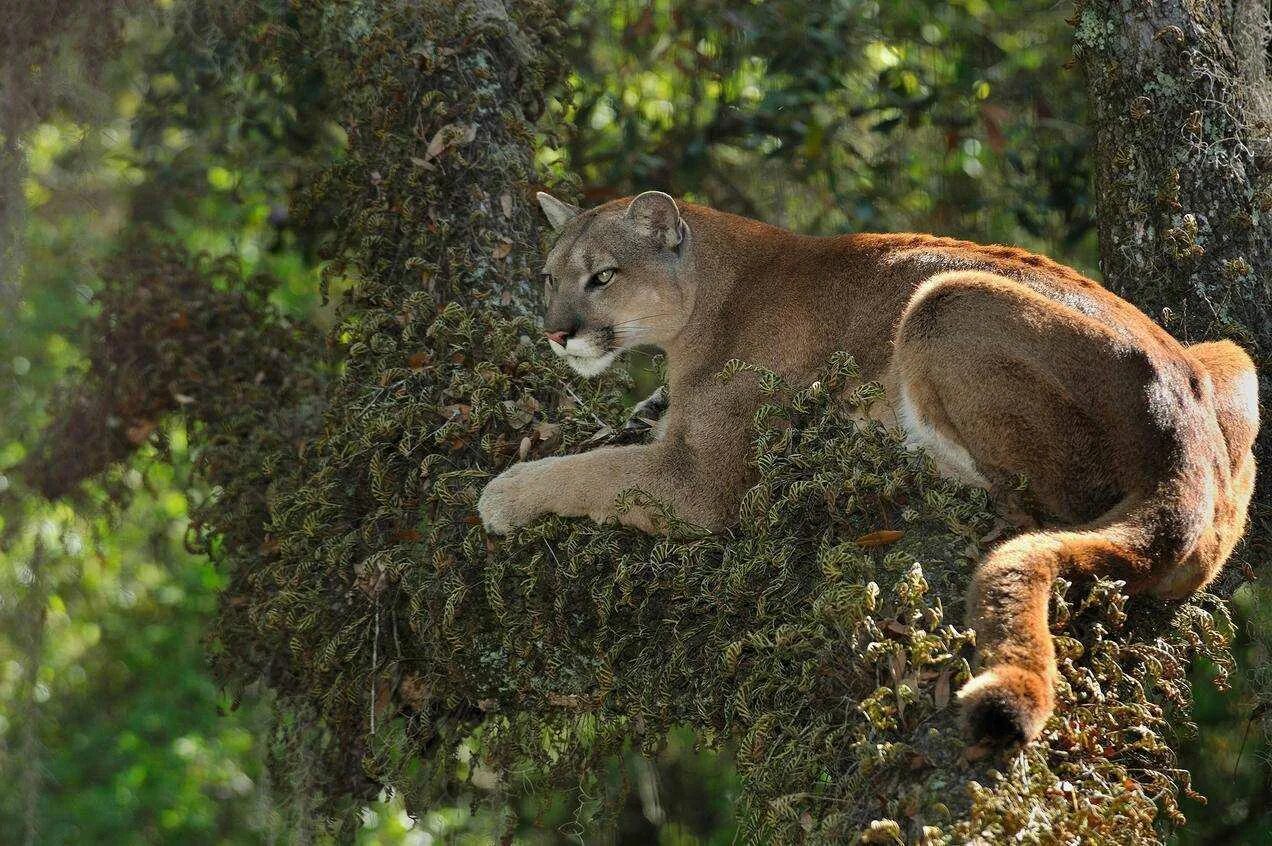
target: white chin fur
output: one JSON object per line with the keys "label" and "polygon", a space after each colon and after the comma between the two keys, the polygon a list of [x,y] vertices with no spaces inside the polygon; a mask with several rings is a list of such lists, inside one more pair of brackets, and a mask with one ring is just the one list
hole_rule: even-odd
{"label": "white chin fur", "polygon": [[588,339],[570,338],[564,346],[550,339],[549,344],[554,353],[565,360],[570,367],[584,377],[594,377],[608,369],[618,355],[617,351],[603,352]]}
{"label": "white chin fur", "polygon": [[598,357],[586,358],[570,355],[566,356],[567,364],[579,374],[585,377],[594,377],[605,371],[613,362],[617,355],[617,352],[610,352]]}

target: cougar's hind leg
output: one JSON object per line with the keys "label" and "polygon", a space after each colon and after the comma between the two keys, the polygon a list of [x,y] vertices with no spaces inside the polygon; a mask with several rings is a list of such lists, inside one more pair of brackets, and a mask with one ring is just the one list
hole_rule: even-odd
{"label": "cougar's hind leg", "polygon": [[[1123,446],[1106,438],[1107,423],[1083,402],[1097,389],[1083,380],[1100,378],[1114,382],[1124,374],[1092,376],[1082,368],[1113,368],[1099,327],[1076,325],[1078,319],[1030,289],[989,273],[943,273],[919,289],[898,326],[893,365],[903,390],[902,415],[917,421],[916,432],[933,431],[938,467],[954,465],[955,475],[985,479],[991,491],[1020,473],[1027,477],[1032,505],[1051,522],[1092,525],[1127,496],[1119,478],[1109,472],[1112,451]],[[993,548],[974,571],[967,602],[968,620],[977,633],[978,674],[959,692],[966,727],[973,740],[1006,743],[1035,739],[1054,709],[1057,667],[1047,615],[1051,586],[1058,573],[1087,568],[1130,579],[1141,563],[1108,537],[1085,532],[1029,532]]]}
{"label": "cougar's hind leg", "polygon": [[1247,353],[1232,342],[1226,340],[1192,345],[1186,351],[1209,375],[1215,422],[1220,431],[1226,453],[1228,473],[1220,473],[1222,493],[1216,497],[1214,519],[1209,529],[1183,564],[1166,575],[1152,587],[1152,592],[1159,597],[1170,599],[1186,596],[1209,582],[1217,575],[1244,533],[1256,470],[1252,447],[1259,431],[1258,380],[1254,364]]}

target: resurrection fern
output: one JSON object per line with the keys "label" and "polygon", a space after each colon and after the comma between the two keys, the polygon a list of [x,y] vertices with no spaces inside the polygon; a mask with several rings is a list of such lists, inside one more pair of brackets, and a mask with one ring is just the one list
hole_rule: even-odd
{"label": "resurrection fern", "polygon": [[[275,281],[264,277],[245,279],[236,259],[194,258],[142,229],[122,245],[118,256],[104,271],[96,299],[100,312],[89,336],[85,379],[53,399],[53,421],[22,467],[24,477],[46,497],[63,496],[84,478],[98,475],[148,441],[163,447],[162,417],[178,409],[201,430],[193,432],[203,477],[222,488],[216,499],[244,510],[233,520],[219,520],[220,531],[243,529],[256,535],[264,511],[263,490],[253,490],[263,469],[252,463],[259,455],[279,452],[314,415],[312,403],[321,402],[322,359],[319,338],[274,312],[267,299]],[[127,497],[127,485],[110,485],[107,491],[116,497]]]}

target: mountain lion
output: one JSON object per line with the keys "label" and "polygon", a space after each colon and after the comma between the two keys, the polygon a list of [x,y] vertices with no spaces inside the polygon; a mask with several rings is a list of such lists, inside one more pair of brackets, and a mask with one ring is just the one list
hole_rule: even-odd
{"label": "mountain lion", "polygon": [[[762,400],[756,380],[716,380],[725,363],[736,358],[764,366],[793,381],[808,380],[836,350],[853,354],[865,379],[881,381],[887,391],[884,418],[900,426],[910,443],[928,449],[939,471],[987,490],[1025,516],[1026,532],[997,546],[976,568],[968,600],[970,622],[978,634],[978,673],[959,692],[966,729],[975,740],[1002,743],[1035,739],[1053,710],[1057,666],[1047,618],[1050,587],[1056,576],[1098,575],[1125,580],[1130,591],[1180,598],[1214,578],[1243,532],[1255,471],[1252,448],[1258,425],[1256,372],[1248,354],[1227,340],[1184,347],[1134,307],[1076,271],[1029,252],[918,234],[807,237],[650,191],[584,211],[541,193],[538,201],[558,235],[542,273],[549,302],[544,333],[553,351],[584,377],[601,373],[628,347],[651,344],[666,351],[670,403],[655,441],[515,464],[485,486],[477,507],[488,531],[501,534],[546,514],[610,518],[653,532],[660,528],[650,510],[635,507],[618,514],[616,495],[635,487],[673,505],[680,517],[714,530],[727,526],[748,483],[749,417]],[[1030,481],[1026,498],[1012,492],[1021,473]]]}

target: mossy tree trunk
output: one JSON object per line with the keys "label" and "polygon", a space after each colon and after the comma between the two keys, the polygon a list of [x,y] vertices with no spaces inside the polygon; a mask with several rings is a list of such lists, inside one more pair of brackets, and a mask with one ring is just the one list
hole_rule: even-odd
{"label": "mossy tree trunk", "polygon": [[[1140,306],[1186,344],[1229,336],[1252,353],[1261,368],[1261,396],[1266,409],[1272,380],[1272,83],[1267,75],[1268,6],[1260,0],[1082,0],[1077,4],[1075,52],[1086,76],[1092,125],[1096,135],[1096,178],[1101,264],[1106,284]],[[1271,487],[1265,482],[1256,496],[1256,542],[1266,548],[1272,514]],[[1272,444],[1265,431],[1258,448],[1261,468],[1271,466]]]}

